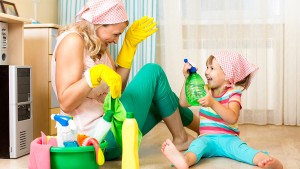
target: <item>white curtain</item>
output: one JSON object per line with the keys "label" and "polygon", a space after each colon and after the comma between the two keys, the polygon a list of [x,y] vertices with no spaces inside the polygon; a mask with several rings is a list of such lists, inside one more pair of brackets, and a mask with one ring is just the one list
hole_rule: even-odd
{"label": "white curtain", "polygon": [[284,46],[285,50],[284,51],[284,106],[284,124],[291,125],[296,125],[300,126],[300,30],[300,18],[299,11],[300,1],[296,0],[285,0],[285,30],[284,35],[285,39]]}
{"label": "white curtain", "polygon": [[58,24],[62,26],[64,26],[71,23],[75,22],[76,16],[79,11],[84,5],[88,0],[58,0]]}
{"label": "white curtain", "polygon": [[179,94],[183,81],[182,68],[184,58],[188,58],[198,65],[198,72],[205,79],[204,72],[206,68],[205,64],[208,56],[211,52],[220,49],[229,49],[238,51],[244,54],[248,60],[259,67],[259,69],[249,89],[243,93],[242,100],[242,109],[239,123],[268,124],[273,124],[280,125],[284,123],[283,107],[284,103],[283,94],[284,85],[283,76],[284,68],[283,64],[284,56],[284,7],[283,0],[182,0],[164,0],[159,2],[159,30],[157,48],[157,62],[161,64],[166,72],[173,90]]}
{"label": "white curtain", "polygon": [[[156,54],[156,34],[149,37],[141,43],[139,45],[136,52],[132,67],[130,76],[128,81],[130,81],[132,78],[140,69],[144,64],[149,63],[155,62]],[[124,4],[128,14],[129,20],[130,25],[136,20],[144,16],[154,17],[156,21],[157,15],[157,0],[145,0],[141,1],[131,0],[121,0]],[[76,15],[88,0],[59,0],[58,7],[59,25],[63,26],[75,22]],[[123,42],[125,36],[124,32],[120,37],[117,45],[110,45],[110,51],[113,58],[116,59]],[[126,32],[129,27],[124,31]]]}

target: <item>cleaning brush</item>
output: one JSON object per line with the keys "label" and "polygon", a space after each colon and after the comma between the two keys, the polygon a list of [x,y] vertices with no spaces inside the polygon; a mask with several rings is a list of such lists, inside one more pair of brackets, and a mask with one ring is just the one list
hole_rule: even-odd
{"label": "cleaning brush", "polygon": [[97,140],[94,138],[87,136],[83,134],[78,134],[77,137],[77,141],[80,146],[88,146],[93,145],[96,153],[96,160],[98,165],[103,165],[105,161],[105,159],[102,151]]}

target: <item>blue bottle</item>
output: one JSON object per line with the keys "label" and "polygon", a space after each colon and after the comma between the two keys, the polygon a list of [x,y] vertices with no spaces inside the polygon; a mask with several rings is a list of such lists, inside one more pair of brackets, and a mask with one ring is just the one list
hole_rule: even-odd
{"label": "blue bottle", "polygon": [[186,98],[189,104],[193,106],[199,106],[198,100],[201,98],[206,96],[206,92],[204,88],[205,84],[205,83],[202,78],[197,72],[196,67],[195,67],[188,62],[188,59],[184,59],[185,64],[186,63],[188,63],[192,66],[189,70],[190,75],[188,76],[186,80],[185,87]]}

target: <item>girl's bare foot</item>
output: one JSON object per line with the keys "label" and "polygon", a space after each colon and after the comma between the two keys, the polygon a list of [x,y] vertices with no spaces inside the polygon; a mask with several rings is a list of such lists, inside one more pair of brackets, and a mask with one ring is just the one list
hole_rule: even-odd
{"label": "girl's bare foot", "polygon": [[265,159],[262,161],[258,163],[258,166],[262,168],[273,169],[283,169],[283,167],[279,160],[276,159],[272,157],[268,157],[270,158]]}
{"label": "girl's bare foot", "polygon": [[164,155],[176,168],[181,169],[188,169],[189,167],[181,153],[177,150],[174,144],[168,138],[162,145],[161,150]]}
{"label": "girl's bare foot", "polygon": [[184,139],[180,138],[180,139],[173,138],[173,143],[177,150],[179,151],[183,151],[187,150],[192,141],[195,139],[194,137],[188,134],[185,136],[188,136]]}

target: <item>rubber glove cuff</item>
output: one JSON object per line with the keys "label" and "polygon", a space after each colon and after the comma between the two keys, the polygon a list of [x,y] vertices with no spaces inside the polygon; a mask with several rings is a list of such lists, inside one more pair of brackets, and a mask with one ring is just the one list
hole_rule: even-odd
{"label": "rubber glove cuff", "polygon": [[133,61],[136,50],[136,45],[135,47],[131,45],[131,44],[128,39],[125,38],[123,44],[123,45],[119,53],[119,57],[117,58],[116,63],[120,66],[124,68],[126,68],[130,69]]}
{"label": "rubber glove cuff", "polygon": [[90,74],[90,69],[89,69],[85,71],[84,74],[86,80],[89,86],[89,87],[94,88],[100,84],[96,85],[93,85],[91,81]]}

